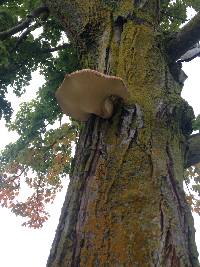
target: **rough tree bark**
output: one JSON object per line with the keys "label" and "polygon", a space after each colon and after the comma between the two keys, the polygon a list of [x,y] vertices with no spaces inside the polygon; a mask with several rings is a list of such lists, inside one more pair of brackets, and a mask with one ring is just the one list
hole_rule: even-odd
{"label": "rough tree bark", "polygon": [[180,95],[182,86],[179,82],[177,73],[165,52],[165,44],[162,33],[158,31],[159,17],[159,0],[143,1],[117,1],[95,0],[91,1],[69,0],[58,0],[54,1],[46,0],[51,13],[62,22],[71,40],[76,46],[80,54],[80,61],[83,68],[92,68],[108,74],[119,76],[123,79],[129,90],[129,96],[125,103],[119,100],[115,101],[115,112],[113,118],[106,120],[92,116],[82,130],[76,152],[73,170],[70,179],[70,183],[57,230],[48,261],[47,267],[92,266],[185,267],[199,267],[198,256],[194,239],[194,229],[192,215],[186,201],[182,186],[183,174],[188,146],[187,141],[191,132],[192,110]]}

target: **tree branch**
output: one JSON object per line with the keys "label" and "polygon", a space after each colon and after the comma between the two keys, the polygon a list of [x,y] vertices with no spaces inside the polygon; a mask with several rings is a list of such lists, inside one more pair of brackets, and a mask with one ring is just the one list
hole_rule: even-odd
{"label": "tree branch", "polygon": [[30,33],[42,25],[39,23],[35,23],[35,24],[30,26],[21,34],[14,47],[12,51],[15,49],[17,49],[19,46],[23,41],[24,40],[25,40]]}
{"label": "tree branch", "polygon": [[169,53],[170,57],[173,61],[177,60],[183,55],[200,40],[200,12],[199,12],[182,28],[180,30],[178,33],[176,33],[175,37],[171,39],[167,46],[167,52]]}
{"label": "tree branch", "polygon": [[192,135],[189,139],[189,150],[186,164],[186,168],[187,168],[200,162],[200,133]]}
{"label": "tree branch", "polygon": [[179,61],[182,62],[188,62],[194,59],[195,58],[200,56],[200,45],[198,42],[196,45],[189,50],[183,55],[180,57]]}
{"label": "tree branch", "polygon": [[46,6],[42,6],[32,11],[30,15],[28,15],[26,19],[14,27],[2,32],[0,32],[0,40],[4,40],[9,37],[29,27],[29,26],[34,19],[38,17],[43,13],[48,12],[48,8]]}

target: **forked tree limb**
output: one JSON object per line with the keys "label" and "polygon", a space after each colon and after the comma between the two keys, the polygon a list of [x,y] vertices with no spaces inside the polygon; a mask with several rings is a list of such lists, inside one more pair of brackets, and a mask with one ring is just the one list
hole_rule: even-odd
{"label": "forked tree limb", "polygon": [[167,45],[167,51],[169,55],[170,59],[170,60],[175,61],[177,60],[189,50],[193,46],[200,40],[200,12],[198,12],[184,27],[179,30]]}
{"label": "forked tree limb", "polygon": [[192,135],[189,139],[189,150],[186,164],[186,168],[187,168],[198,163],[200,163],[200,133]]}
{"label": "forked tree limb", "polygon": [[4,40],[9,37],[19,32],[24,30],[29,27],[29,26],[34,19],[39,17],[42,13],[44,13],[48,12],[48,8],[45,6],[41,6],[32,11],[30,15],[28,15],[26,19],[17,25],[7,30],[0,32],[0,40]]}
{"label": "forked tree limb", "polygon": [[30,33],[42,25],[37,23],[36,23],[32,25],[31,25],[23,32],[22,33],[16,43],[14,48],[12,49],[14,50],[18,48],[21,43],[25,40]]}

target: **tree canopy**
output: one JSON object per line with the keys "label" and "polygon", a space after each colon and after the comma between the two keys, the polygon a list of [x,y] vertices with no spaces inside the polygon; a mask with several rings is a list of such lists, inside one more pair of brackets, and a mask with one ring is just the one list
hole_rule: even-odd
{"label": "tree canopy", "polygon": [[[77,140],[82,124],[72,120],[67,123],[62,123],[63,115],[55,100],[55,91],[61,83],[66,73],[70,73],[81,68],[81,63],[79,59],[79,52],[71,39],[63,42],[63,38],[66,34],[62,26],[48,9],[44,1],[38,0],[31,1],[27,0],[16,1],[12,0],[0,0],[0,7],[0,118],[6,120],[8,129],[17,132],[19,137],[16,142],[7,145],[0,155],[0,204],[10,209],[15,213],[26,218],[25,225],[36,228],[41,227],[48,218],[48,214],[45,210],[45,204],[53,201],[56,194],[62,187],[61,179],[70,173],[73,163],[71,154],[72,146]],[[192,8],[195,12],[200,12],[200,0],[182,0],[170,1],[162,0],[161,5],[160,29],[169,39],[179,32],[183,24],[188,22],[187,17],[188,8]],[[24,93],[31,80],[31,73],[38,69],[45,79],[45,83],[37,92],[37,96],[34,100],[22,104],[14,120],[12,120],[12,106],[7,99],[7,95],[11,90],[19,97]],[[186,170],[185,181],[189,187],[190,178],[194,176],[194,184],[191,189],[200,195],[200,165],[198,164]],[[194,210],[200,213],[200,202],[195,197],[190,188],[188,199]],[[20,201],[21,183],[25,182],[30,189],[30,197],[24,201]],[[200,130],[200,115],[193,121],[193,130]],[[111,9],[115,8],[116,1],[108,1]],[[186,60],[177,58],[177,64],[181,64],[181,61],[189,61],[190,58]],[[199,55],[199,50],[193,58]]]}

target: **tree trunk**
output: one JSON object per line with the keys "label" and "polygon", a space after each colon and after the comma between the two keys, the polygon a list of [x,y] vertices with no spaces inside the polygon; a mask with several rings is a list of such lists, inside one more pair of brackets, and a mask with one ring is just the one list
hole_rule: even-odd
{"label": "tree trunk", "polygon": [[[183,188],[183,175],[187,140],[191,130],[191,109],[180,96],[181,86],[168,66],[167,58],[164,51],[162,34],[158,32],[157,27],[159,16],[157,1],[153,0],[141,9],[134,6],[134,17],[129,11],[133,9],[132,1],[119,1],[121,5],[117,12],[112,12],[104,0],[105,12],[99,12],[97,19],[99,31],[92,31],[88,23],[84,23],[84,31],[77,26],[75,35],[70,31],[73,41],[81,40],[80,51],[80,59],[83,66],[97,69],[105,73],[120,76],[128,86],[129,96],[125,102],[115,99],[115,110],[114,115],[111,119],[107,120],[92,116],[82,130],[76,152],[70,183],[57,230],[47,265],[49,267],[85,266],[90,267],[98,266],[173,267],[199,267],[198,256],[194,239],[194,232],[193,220],[190,209],[187,205]],[[47,1],[51,11],[61,19],[60,3],[69,1]],[[102,1],[93,1],[97,4]],[[92,12],[91,18],[95,17]]]}

